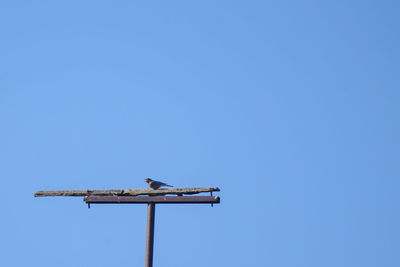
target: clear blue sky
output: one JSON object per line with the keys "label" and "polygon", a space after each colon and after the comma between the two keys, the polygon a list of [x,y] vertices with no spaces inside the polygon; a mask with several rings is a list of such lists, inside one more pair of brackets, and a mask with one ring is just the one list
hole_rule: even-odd
{"label": "clear blue sky", "polygon": [[79,267],[144,266],[146,209],[144,205],[85,206],[81,198],[32,198],[35,190],[129,188],[145,188],[144,177],[160,179],[178,187],[219,186],[222,203],[212,208],[208,205],[158,206],[156,214],[155,257],[154,266],[194,267],[215,266],[336,267],[400,266],[400,218],[399,213],[400,137],[400,22],[398,1],[67,1],[0,1],[0,184],[1,188],[0,265],[10,267],[35,266]]}

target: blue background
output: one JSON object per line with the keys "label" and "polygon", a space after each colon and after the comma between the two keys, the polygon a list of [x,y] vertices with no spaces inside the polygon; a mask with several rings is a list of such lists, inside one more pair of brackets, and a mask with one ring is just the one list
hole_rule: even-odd
{"label": "blue background", "polygon": [[97,205],[88,210],[80,198],[32,198],[36,190],[145,188],[144,177],[150,177],[167,182],[177,187],[219,186],[222,203],[212,208],[208,205],[166,205],[156,207],[155,266],[273,266],[277,267],[400,266],[399,168],[400,62],[399,5],[396,1],[273,1],[0,1],[0,183],[1,189],[0,266],[144,266],[146,209],[144,205]]}

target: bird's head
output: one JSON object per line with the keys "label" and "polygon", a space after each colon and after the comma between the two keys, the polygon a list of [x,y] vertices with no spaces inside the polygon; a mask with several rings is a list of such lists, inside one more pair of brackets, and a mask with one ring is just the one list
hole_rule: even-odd
{"label": "bird's head", "polygon": [[146,182],[148,183],[152,181],[152,179],[148,178],[146,178],[145,181]]}

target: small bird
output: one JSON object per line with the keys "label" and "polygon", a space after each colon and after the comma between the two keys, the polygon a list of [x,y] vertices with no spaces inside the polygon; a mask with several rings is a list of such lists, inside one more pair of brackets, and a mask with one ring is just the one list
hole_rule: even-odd
{"label": "small bird", "polygon": [[145,181],[148,185],[151,188],[155,190],[159,189],[161,187],[173,187],[173,186],[166,184],[162,182],[153,180],[149,178],[146,178]]}

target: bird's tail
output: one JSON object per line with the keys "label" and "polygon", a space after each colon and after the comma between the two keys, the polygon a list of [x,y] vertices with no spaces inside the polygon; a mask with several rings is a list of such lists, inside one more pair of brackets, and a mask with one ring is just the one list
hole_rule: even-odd
{"label": "bird's tail", "polygon": [[165,186],[170,187],[174,187],[171,185],[165,184]]}

